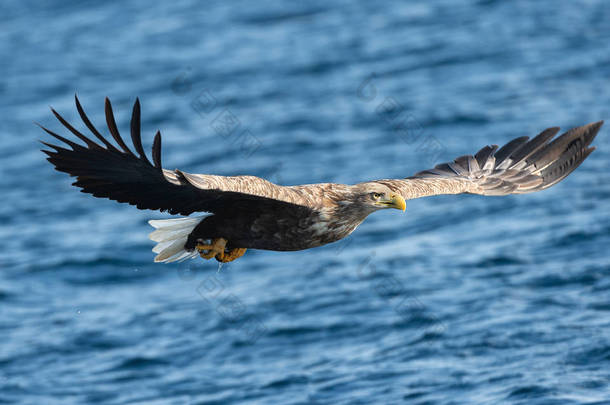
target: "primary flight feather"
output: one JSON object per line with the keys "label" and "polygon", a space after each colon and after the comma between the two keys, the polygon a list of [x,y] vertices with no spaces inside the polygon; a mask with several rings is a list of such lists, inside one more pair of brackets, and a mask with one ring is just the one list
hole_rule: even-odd
{"label": "primary flight feather", "polygon": [[140,102],[136,100],[131,117],[131,139],[135,153],[129,148],[119,133],[109,99],[105,100],[106,123],[111,136],[119,147],[115,146],[91,123],[75,95],[77,110],[86,127],[100,143],[82,134],[52,109],[58,120],[85,145],[74,142],[44,127],[46,132],[66,145],[61,146],[43,142],[50,150],[42,150],[56,169],[76,177],[74,185],[93,195],[131,204],[141,209],[158,210],[185,216],[197,212],[208,213],[204,216],[148,221],[156,229],[149,237],[158,244],[154,248],[156,262],[170,262],[197,256],[227,262],[241,257],[247,249],[290,251],[308,249],[337,241],[349,235],[371,213],[381,209],[394,208],[405,211],[406,200],[434,195],[467,193],[494,196],[527,193],[545,189],[562,180],[581,164],[594,149],[590,145],[602,125],[601,121],[574,128],[557,137],[560,128],[548,128],[531,140],[526,136],[514,139],[499,149],[497,145],[486,146],[474,155],[466,155],[403,179],[385,179],[349,185],[328,183],[288,186],[280,186],[255,176],[218,176],[163,169],[161,163],[161,134],[157,131],[152,146],[152,162],[148,159],[142,145],[140,129]]}

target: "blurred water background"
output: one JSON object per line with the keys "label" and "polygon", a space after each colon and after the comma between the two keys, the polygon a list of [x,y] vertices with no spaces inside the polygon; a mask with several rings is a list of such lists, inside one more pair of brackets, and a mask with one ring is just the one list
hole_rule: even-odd
{"label": "blurred water background", "polygon": [[48,109],[49,104],[82,129],[72,100],[75,91],[95,124],[104,129],[103,97],[110,96],[122,134],[128,135],[132,102],[140,96],[146,149],[158,128],[164,136],[163,166],[201,173],[259,175],[284,185],[317,182],[354,182],[387,177],[404,177],[443,161],[552,126],[571,127],[610,117],[610,7],[606,1],[436,1],[408,3],[353,1],[274,2],[177,0],[172,2],[8,1],[0,4],[0,247],[0,403],[39,404],[372,404],[493,404],[500,403],[553,404],[610,403],[610,215],[610,134],[605,126],[595,142],[598,150],[564,182],[541,193],[510,197],[446,196],[408,202],[407,212],[381,212],[373,215],[346,241],[313,250],[289,253],[248,251],[245,257],[218,270],[216,263],[199,260],[178,265],[153,265],[147,219],[168,217],[78,193],[68,176],[51,169],[36,140],[49,139],[33,122],[61,130]]}

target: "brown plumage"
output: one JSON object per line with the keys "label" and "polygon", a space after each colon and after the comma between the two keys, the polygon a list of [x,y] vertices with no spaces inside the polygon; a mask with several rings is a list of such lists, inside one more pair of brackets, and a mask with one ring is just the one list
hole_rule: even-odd
{"label": "brown plumage", "polygon": [[501,195],[527,193],[545,189],[560,181],[581,164],[594,149],[590,145],[602,125],[602,121],[575,128],[557,137],[559,128],[549,128],[530,140],[526,137],[516,138],[498,150],[498,145],[486,146],[473,156],[467,155],[404,179],[386,179],[352,185],[328,183],[292,186],[280,186],[254,176],[224,176],[192,174],[178,170],[163,169],[161,165],[161,134],[156,132],[152,150],[152,164],[147,157],[142,146],[140,130],[140,103],[136,99],[131,118],[131,136],[134,152],[126,145],[118,131],[109,100],[105,101],[106,122],[111,135],[118,147],[109,142],[93,125],[84,112],[75,96],[77,110],[86,126],[101,144],[80,133],[52,109],[53,113],[64,126],[86,145],[78,144],[43,127],[46,132],[71,148],[42,142],[54,150],[42,150],[56,169],[76,177],[74,185],[93,195],[131,204],[139,208],[164,211],[185,216],[197,212],[211,213],[201,218],[150,222],[157,229],[150,237],[158,243],[154,250],[157,254],[156,261],[172,261],[194,256],[199,253],[206,258],[214,257],[221,260],[225,251],[225,261],[232,260],[248,248],[284,251],[308,249],[339,240],[348,235],[372,212],[386,208],[405,209],[405,200],[433,195],[466,193],[486,195]]}

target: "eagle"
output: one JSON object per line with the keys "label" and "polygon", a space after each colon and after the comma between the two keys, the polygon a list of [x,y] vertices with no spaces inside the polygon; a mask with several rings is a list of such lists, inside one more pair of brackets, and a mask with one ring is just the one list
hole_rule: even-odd
{"label": "eagle", "polygon": [[[328,183],[282,186],[253,175],[224,176],[163,169],[161,162],[161,135],[158,130],[153,139],[151,162],[144,151],[141,139],[139,98],[134,103],[130,124],[132,151],[119,133],[110,101],[105,98],[105,116],[108,129],[116,144],[100,133],[87,116],[75,94],[76,109],[85,125],[98,142],[77,130],[52,108],[52,112],[62,125],[83,143],[78,143],[41,126],[42,130],[63,143],[58,145],[40,141],[51,150],[42,149],[55,169],[77,178],[73,185],[94,196],[134,205],[140,209],[164,211],[182,218],[148,221],[155,229],[149,236],[156,244],[154,261],[169,263],[199,256],[221,262],[230,262],[244,255],[248,248],[276,251],[295,251],[313,248],[341,240],[350,234],[373,212],[390,208],[406,211],[406,200],[435,195],[468,193],[489,196],[530,193],[548,188],[565,178],[583,162],[595,148],[590,146],[604,121],[600,121],[571,129],[557,137],[558,127],[547,128],[531,139],[527,135],[515,138],[500,148],[496,145],[486,146],[473,155],[465,155],[405,178],[368,181],[351,185]],[[204,213],[200,216],[189,216],[194,213]]]}

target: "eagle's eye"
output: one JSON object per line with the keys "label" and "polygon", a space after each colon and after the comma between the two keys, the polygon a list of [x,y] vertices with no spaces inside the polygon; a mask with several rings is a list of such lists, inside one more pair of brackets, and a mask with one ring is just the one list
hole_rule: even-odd
{"label": "eagle's eye", "polygon": [[372,194],[373,198],[375,199],[379,199],[381,197],[381,193],[375,192],[373,193]]}

